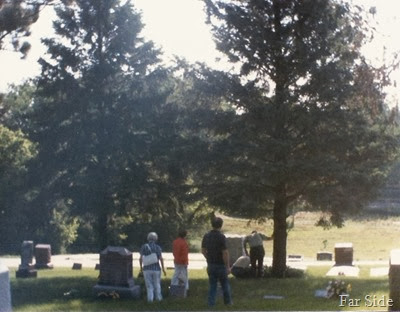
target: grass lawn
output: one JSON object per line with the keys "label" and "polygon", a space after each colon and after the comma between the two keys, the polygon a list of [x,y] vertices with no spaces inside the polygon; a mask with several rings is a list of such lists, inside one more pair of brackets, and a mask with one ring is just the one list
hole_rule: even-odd
{"label": "grass lawn", "polygon": [[[388,218],[384,218],[376,216],[349,219],[345,221],[345,226],[341,228],[332,228],[328,230],[315,226],[320,214],[314,213],[301,212],[296,214],[294,218],[294,228],[290,230],[288,234],[287,249],[287,254],[299,254],[307,258],[315,259],[318,251],[325,251],[334,252],[334,247],[336,243],[347,242],[353,243],[354,255],[354,260],[389,260],[390,252],[393,249],[400,249],[400,217],[393,216]],[[225,233],[248,234],[254,229],[269,236],[272,234],[272,221],[269,221],[263,224],[257,224],[256,222],[248,223],[248,220],[236,218],[224,217],[224,223],[223,229]],[[266,241],[264,245],[267,255],[272,255],[272,241]]]}
{"label": "grass lawn", "polygon": [[[163,277],[162,284],[164,299],[161,303],[148,304],[145,299],[145,293],[142,280],[136,280],[142,287],[143,294],[140,300],[125,299],[99,298],[93,295],[92,290],[97,281],[98,271],[89,269],[75,270],[57,268],[53,270],[39,270],[37,278],[23,279],[15,279],[15,269],[10,271],[13,312],[24,311],[34,312],[57,311],[190,311],[207,310],[206,300],[208,285],[207,276],[205,270],[190,270],[190,292],[187,299],[179,299],[168,297],[168,287],[173,271],[168,269],[167,277]],[[256,311],[266,311],[270,310],[293,311],[306,310],[311,311],[366,310],[387,310],[387,308],[366,307],[362,299],[360,307],[339,307],[339,300],[313,297],[315,290],[325,288],[330,279],[324,276],[330,267],[310,267],[304,277],[283,279],[241,279],[231,278],[231,284],[234,303],[233,307],[225,307],[222,302],[222,298],[218,298],[217,310]],[[388,295],[388,277],[373,278],[369,277],[369,267],[361,267],[361,275],[357,278],[344,277],[340,279],[352,285],[351,298],[363,298],[367,295],[375,295],[379,298],[383,295]],[[263,299],[264,295],[274,295],[283,296],[285,299]],[[71,297],[65,294],[73,290]]]}

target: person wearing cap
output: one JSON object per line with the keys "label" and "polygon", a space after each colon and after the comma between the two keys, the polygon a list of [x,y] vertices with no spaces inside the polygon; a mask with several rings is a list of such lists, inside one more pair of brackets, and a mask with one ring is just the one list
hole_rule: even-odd
{"label": "person wearing cap", "polygon": [[154,298],[158,301],[162,301],[161,284],[161,269],[165,277],[166,273],[164,266],[161,247],[156,243],[158,239],[158,235],[154,232],[150,232],[147,237],[148,243],[142,245],[140,252],[139,262],[140,266],[140,271],[143,272],[143,275],[145,282],[147,297],[147,302],[153,302]]}
{"label": "person wearing cap", "polygon": [[250,261],[252,273],[253,277],[262,277],[264,272],[263,271],[263,260],[265,255],[265,251],[263,245],[263,240],[261,235],[256,231],[252,231],[252,233],[244,238],[243,243],[243,247],[246,255],[249,256],[247,249],[247,243],[250,248]]}

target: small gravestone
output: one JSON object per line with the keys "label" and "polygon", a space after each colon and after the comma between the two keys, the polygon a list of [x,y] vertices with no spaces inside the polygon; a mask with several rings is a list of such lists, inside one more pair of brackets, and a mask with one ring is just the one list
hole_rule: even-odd
{"label": "small gravestone", "polygon": [[389,306],[389,311],[400,311],[400,250],[396,249],[391,251],[390,257],[389,278],[389,297],[391,301],[391,306]]}
{"label": "small gravestone", "polygon": [[288,261],[294,262],[299,261],[303,261],[303,256],[301,255],[292,254],[288,255]]}
{"label": "small gravestone", "polygon": [[11,295],[10,288],[9,271],[7,267],[0,262],[0,312],[10,312],[12,311],[11,306]]}
{"label": "small gravestone", "polygon": [[18,269],[16,272],[16,277],[19,278],[37,277],[37,272],[34,268],[34,265],[32,264],[33,260],[33,241],[23,241],[21,248],[21,264],[20,264]]}
{"label": "small gravestone", "polygon": [[51,245],[45,244],[37,244],[35,247],[35,258],[36,262],[35,267],[38,269],[53,269],[53,264],[51,264]]}
{"label": "small gravestone", "polygon": [[318,252],[317,255],[317,261],[332,261],[333,259],[333,254],[330,252]]}
{"label": "small gravestone", "polygon": [[80,263],[73,263],[72,269],[75,270],[81,270],[82,268],[82,264]]}
{"label": "small gravestone", "polygon": [[100,253],[100,272],[98,284],[94,286],[94,293],[98,296],[102,295],[107,296],[110,294],[117,294],[121,297],[128,297],[138,299],[141,295],[141,286],[135,285],[133,277],[132,258],[132,253],[123,247],[115,247],[109,246]]}
{"label": "small gravestone", "polygon": [[335,244],[335,265],[338,266],[352,266],[353,262],[353,247],[352,243],[339,243]]}
{"label": "small gravestone", "polygon": [[244,237],[239,235],[231,234],[226,234],[226,238],[227,248],[229,252],[229,257],[230,265],[231,265],[240,257],[244,255],[243,243]]}

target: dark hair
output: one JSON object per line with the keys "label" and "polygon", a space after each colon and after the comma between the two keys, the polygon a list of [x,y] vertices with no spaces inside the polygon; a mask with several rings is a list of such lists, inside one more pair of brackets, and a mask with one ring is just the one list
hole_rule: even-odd
{"label": "dark hair", "polygon": [[180,231],[179,229],[178,235],[179,237],[184,238],[187,236],[187,230],[183,229],[181,229]]}
{"label": "dark hair", "polygon": [[212,219],[211,224],[214,229],[218,229],[222,227],[223,223],[223,222],[222,218],[218,217],[214,217],[216,218]]}

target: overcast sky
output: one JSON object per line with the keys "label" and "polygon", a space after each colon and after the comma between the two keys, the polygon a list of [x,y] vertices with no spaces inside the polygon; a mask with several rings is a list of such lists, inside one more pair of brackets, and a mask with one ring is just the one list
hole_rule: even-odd
{"label": "overcast sky", "polygon": [[[203,2],[199,0],[132,0],[133,4],[142,12],[142,19],[145,25],[144,34],[148,39],[152,40],[163,49],[166,58],[176,55],[185,57],[191,62],[199,61],[208,63],[209,65],[216,66],[215,60],[218,56],[208,27],[205,23],[205,14],[203,10]],[[8,83],[19,83],[24,79],[37,75],[41,72],[36,60],[46,51],[40,43],[40,37],[45,37],[51,35],[51,19],[48,14],[44,14],[32,28],[32,35],[30,39],[32,43],[32,48],[26,60],[20,60],[19,55],[12,52],[0,51],[0,91],[4,92]],[[377,10],[376,19],[379,24],[378,33],[374,42],[368,49],[368,56],[378,64],[384,57],[389,58],[393,52],[400,50],[400,42],[398,32],[400,28],[400,0],[353,0],[353,2],[368,7],[375,6]],[[399,89],[390,90],[392,97],[398,94]],[[394,78],[400,77],[400,71],[392,77]]]}

